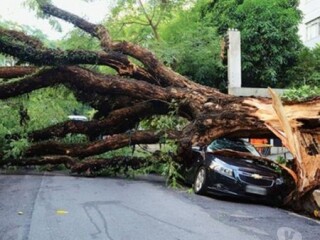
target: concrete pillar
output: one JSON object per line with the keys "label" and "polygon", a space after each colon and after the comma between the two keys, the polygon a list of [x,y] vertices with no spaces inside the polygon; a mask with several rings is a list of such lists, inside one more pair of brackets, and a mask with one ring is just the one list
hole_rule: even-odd
{"label": "concrete pillar", "polygon": [[237,88],[241,88],[241,39],[240,32],[236,29],[229,29],[227,34],[228,34],[229,45],[228,48],[228,93],[230,94],[234,94],[234,92]]}

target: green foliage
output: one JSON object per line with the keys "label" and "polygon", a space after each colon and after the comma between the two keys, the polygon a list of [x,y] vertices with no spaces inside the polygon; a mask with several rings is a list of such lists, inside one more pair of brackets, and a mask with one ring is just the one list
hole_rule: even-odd
{"label": "green foliage", "polygon": [[[60,48],[64,50],[73,50],[75,49],[80,50],[84,50],[97,51],[101,50],[100,44],[98,40],[82,30],[76,29],[76,30],[71,31],[62,39],[63,40],[57,41],[56,45]],[[106,74],[114,74],[117,72],[109,67],[97,65],[86,65],[86,68],[90,69],[94,71]]]}
{"label": "green foliage", "polygon": [[[158,58],[174,70],[182,74],[187,76],[197,82],[211,86],[218,87],[222,89],[226,88],[226,71],[219,58],[220,50],[220,39],[216,33],[215,28],[211,26],[211,23],[200,21],[199,12],[199,7],[193,9],[194,1],[161,1],[159,0],[145,1],[143,7],[136,1],[123,1],[118,1],[117,7],[113,10],[113,14],[106,24],[110,30],[114,39],[131,41],[139,44],[155,52]],[[150,16],[153,16],[153,22],[149,23]],[[152,27],[152,24],[156,25]]]}
{"label": "green foliage", "polygon": [[264,87],[268,86],[275,87],[282,87],[288,85],[290,81],[286,74],[287,70],[295,63],[299,49],[302,47],[297,33],[298,27],[301,17],[300,12],[296,9],[297,1],[279,0],[216,0],[204,3],[202,14],[203,21],[210,21],[216,27],[220,35],[224,35],[228,28],[235,28],[241,31],[243,82],[243,86],[258,87]]}
{"label": "green foliage", "polygon": [[22,156],[22,155],[27,149],[30,145],[30,144],[27,138],[21,138],[17,140],[10,140],[8,146],[9,148],[4,150],[5,155],[4,157],[5,159],[9,158],[13,158],[16,159]]}
{"label": "green foliage", "polygon": [[87,136],[82,134],[69,134],[71,133],[68,134],[62,139],[61,140],[62,143],[69,144],[74,144],[87,143],[88,141]]}
{"label": "green foliage", "polygon": [[158,30],[161,25],[165,22],[172,17],[174,11],[176,11],[180,8],[184,1],[180,0],[169,1],[155,0],[140,1],[138,0],[118,0],[116,6],[112,9],[112,13],[108,21],[108,25],[111,32],[115,39],[124,40],[129,40],[133,42],[138,42],[147,47],[145,44],[150,40],[160,40],[160,36]]}
{"label": "green foliage", "polygon": [[243,86],[260,87],[283,87],[288,85],[292,79],[288,77],[287,71],[295,63],[301,44],[297,34],[298,26],[301,16],[297,8],[297,0],[277,0],[217,0],[211,1],[205,0],[177,2],[173,1],[173,5],[162,19],[156,29],[158,37],[157,38],[147,18],[149,11],[154,8],[157,14],[161,12],[161,1],[147,1],[144,5],[145,13],[137,1],[127,1],[121,0],[118,4],[109,20],[108,25],[114,38],[129,40],[140,44],[154,51],[159,58],[168,66],[199,83],[219,88],[223,91],[227,86],[227,71],[220,58],[221,48],[220,43],[228,28],[236,28],[240,30],[242,35],[242,48]]}
{"label": "green foliage", "polygon": [[[129,162],[131,157],[142,157],[146,159],[146,162],[140,168],[136,169],[123,165],[113,167],[109,167],[98,172],[97,174],[101,176],[114,176],[118,175],[133,178],[136,176],[150,174],[158,174],[164,176],[166,179],[166,184],[171,187],[176,188],[180,187],[179,180],[183,179],[179,172],[180,165],[173,161],[171,152],[166,150],[165,151],[163,147],[158,153],[153,155],[149,152],[144,151],[136,149],[133,153],[131,147],[127,147],[125,148],[103,154],[104,157],[127,156]],[[167,145],[167,149],[169,148]]]}
{"label": "green foliage", "polygon": [[5,66],[7,63],[7,57],[1,54],[0,55],[0,66]]}
{"label": "green foliage", "polygon": [[285,100],[292,101],[300,101],[305,100],[312,97],[320,96],[320,85],[316,86],[304,85],[297,88],[293,88],[286,90],[283,96],[281,97]]}
{"label": "green foliage", "polygon": [[166,140],[166,144],[162,145],[162,146],[159,153],[153,155],[153,164],[151,164],[148,168],[151,173],[156,173],[161,175],[165,177],[166,179],[166,185],[173,188],[179,188],[181,187],[180,183],[183,179],[183,178],[179,171],[181,167],[181,165],[175,161],[174,160],[174,155],[176,154],[177,150],[177,145],[175,141],[170,140]]}
{"label": "green foliage", "polygon": [[23,104],[28,108],[28,112],[30,117],[30,121],[28,125],[28,131],[30,131],[45,127],[67,120],[67,116],[71,115],[75,112],[80,115],[86,115],[86,113],[89,109],[88,107],[78,102],[70,90],[63,86],[57,86],[49,88],[37,90],[29,94],[27,101]]}
{"label": "green foliage", "polygon": [[179,172],[181,166],[173,160],[173,156],[176,151],[177,147],[176,143],[170,140],[166,140],[165,143],[160,145],[160,150],[156,150],[156,152],[150,152],[142,146],[138,145],[125,147],[121,149],[116,150],[105,153],[96,157],[110,158],[118,156],[126,156],[129,162],[132,157],[140,157],[146,159],[146,163],[137,169],[133,169],[124,165],[121,165],[113,167],[109,167],[98,172],[97,174],[101,176],[114,176],[118,175],[133,178],[136,176],[150,174],[157,174],[161,175],[165,177],[167,186],[174,188],[179,188],[180,186],[179,182],[184,179]]}
{"label": "green foliage", "polygon": [[[57,123],[62,122],[68,119],[67,117],[76,111],[79,114],[85,115],[90,108],[76,101],[76,100],[72,92],[63,86],[58,86],[49,88],[37,90],[25,95],[18,97],[0,101],[0,118],[2,119],[0,123],[0,145],[2,150],[6,152],[6,156],[14,157],[21,155],[28,145],[26,138],[21,138],[17,140],[10,140],[5,139],[6,136],[17,133],[24,136],[25,134],[34,130],[41,129]],[[21,117],[19,113],[21,106],[26,110],[29,117],[25,124],[21,125],[20,119]],[[83,136],[67,136],[65,139],[66,142],[85,142]]]}
{"label": "green foliage", "polygon": [[140,127],[144,129],[149,129],[156,130],[165,131],[173,129],[180,130],[185,126],[187,122],[185,119],[178,116],[173,116],[169,114],[170,115],[159,115],[161,116],[155,115],[148,119],[146,119],[140,122]]}
{"label": "green foliage", "polygon": [[300,51],[296,65],[291,68],[288,73],[289,78],[292,79],[291,84],[291,88],[286,91],[283,97],[286,100],[292,101],[295,100],[299,101],[304,100],[311,97],[320,96],[320,45],[318,45],[312,49],[304,48]]}
{"label": "green foliage", "polygon": [[289,72],[289,76],[292,80],[292,86],[297,87],[304,85],[307,85],[320,87],[320,45],[317,45],[316,47],[312,49],[304,48],[300,51],[296,65],[291,68]]}
{"label": "green foliage", "polygon": [[142,148],[141,149],[139,145],[135,145],[131,146],[123,147],[123,148],[111,151],[109,151],[98,156],[98,157],[109,158],[120,156],[125,156],[129,158],[134,157],[146,157],[146,158],[151,156],[151,154],[147,151]]}
{"label": "green foliage", "polygon": [[74,49],[93,50],[100,50],[100,44],[98,40],[82,30],[77,29],[70,32],[61,40],[57,42],[58,47],[64,50],[70,49]]}
{"label": "green foliage", "polygon": [[[150,159],[151,153],[147,151],[146,151],[138,145],[132,145],[134,146],[129,146],[119,149],[107,152],[95,157],[104,158],[111,158],[119,156],[125,156],[129,162],[131,158],[136,157],[141,157],[146,159]],[[145,174],[149,173],[149,167],[147,166],[143,167],[139,169],[133,169],[130,167],[120,164],[120,165],[103,169],[98,172],[97,171],[97,175],[102,176],[116,176],[118,175],[133,178],[137,175]],[[146,160],[147,162],[150,160]]]}
{"label": "green foliage", "polygon": [[180,167],[181,169],[181,165],[176,162],[169,156],[166,163],[163,167],[163,169],[162,176],[163,174],[166,178],[166,185],[173,188],[181,188],[181,186],[179,182],[184,179],[183,178],[182,176],[179,172]]}
{"label": "green foliage", "polygon": [[140,122],[140,128],[147,129],[165,131],[174,129],[179,130],[186,126],[187,122],[187,120],[179,116],[177,110],[178,112],[178,107],[179,107],[177,102],[173,100],[170,104],[169,108],[170,110],[167,115],[156,115],[144,120]]}
{"label": "green foliage", "polygon": [[160,31],[163,41],[151,46],[160,58],[169,66],[174,70],[190,78],[199,83],[223,89],[226,85],[225,67],[220,60],[220,38],[217,34],[216,29],[212,24],[205,21],[200,21],[199,5],[193,6],[193,8],[182,10],[173,17],[166,25],[162,27]]}
{"label": "green foliage", "polygon": [[48,20],[50,24],[56,31],[61,32],[62,30],[61,26],[58,20],[53,17],[49,16],[45,14],[40,10],[39,5],[47,3],[51,3],[51,0],[25,0],[23,3],[24,6],[36,12],[36,16],[39,18],[45,19],[49,19]]}
{"label": "green foliage", "polygon": [[282,165],[287,163],[287,160],[282,156],[278,156],[275,161],[279,164],[281,164]]}
{"label": "green foliage", "polygon": [[18,112],[19,106],[18,104],[21,98],[15,98],[17,99],[1,100],[0,103],[0,116],[1,120],[0,125],[0,132],[1,136],[5,136],[7,134],[11,134],[16,131],[22,131],[23,129],[19,124],[19,114]]}

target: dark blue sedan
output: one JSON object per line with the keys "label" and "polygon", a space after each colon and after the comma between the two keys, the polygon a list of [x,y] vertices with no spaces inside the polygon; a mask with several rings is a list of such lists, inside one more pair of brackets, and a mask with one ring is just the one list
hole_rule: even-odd
{"label": "dark blue sedan", "polygon": [[194,192],[198,194],[212,193],[216,195],[232,196],[252,200],[261,200],[270,203],[281,203],[283,199],[290,190],[289,184],[283,177],[280,166],[270,160],[263,159],[255,148],[249,143],[241,139],[218,138],[205,148],[193,147],[193,160],[191,164],[185,168],[184,174],[186,182],[193,185]]}

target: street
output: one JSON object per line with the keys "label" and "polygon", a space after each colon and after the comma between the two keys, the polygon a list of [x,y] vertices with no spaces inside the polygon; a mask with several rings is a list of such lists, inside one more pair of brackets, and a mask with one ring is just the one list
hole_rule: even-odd
{"label": "street", "polygon": [[115,240],[164,240],[178,239],[185,240],[209,239],[234,240],[252,240],[256,239],[267,240],[271,239],[288,240],[304,240],[319,239],[320,233],[320,222],[300,216],[281,209],[260,205],[227,201],[210,197],[191,194],[184,190],[175,190],[166,188],[161,178],[151,176],[147,179],[134,180],[117,178],[87,178],[58,175],[40,174],[36,175],[0,175],[0,240],[88,240],[92,239]]}

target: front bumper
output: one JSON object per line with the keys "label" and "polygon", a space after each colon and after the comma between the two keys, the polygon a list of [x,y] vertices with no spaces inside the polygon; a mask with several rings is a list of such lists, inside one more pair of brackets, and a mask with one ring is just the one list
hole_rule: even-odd
{"label": "front bumper", "polygon": [[247,178],[243,178],[241,173],[235,173],[234,179],[223,175],[208,168],[208,183],[207,181],[208,192],[215,194],[215,195],[235,197],[250,200],[255,200],[274,203],[278,203],[282,201],[284,191],[285,187],[284,184],[276,185],[275,180],[267,179],[270,181],[261,181],[265,179],[257,180],[255,183],[254,179],[250,179],[247,175]]}

